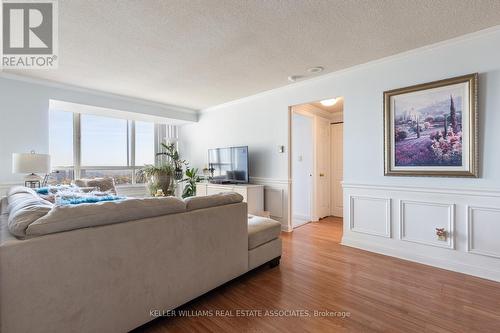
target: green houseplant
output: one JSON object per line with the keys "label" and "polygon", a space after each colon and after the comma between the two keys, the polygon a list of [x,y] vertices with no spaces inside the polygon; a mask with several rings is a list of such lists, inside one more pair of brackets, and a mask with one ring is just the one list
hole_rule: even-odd
{"label": "green houseplant", "polygon": [[194,168],[186,168],[185,174],[187,178],[180,180],[183,182],[187,182],[185,186],[183,191],[182,198],[190,197],[196,195],[196,183],[200,181],[200,177],[197,175],[198,171],[198,169]]}
{"label": "green houseplant", "polygon": [[174,176],[177,181],[181,180],[183,175],[183,166],[187,165],[187,162],[185,160],[181,160],[180,155],[176,147],[175,143],[160,143],[164,151],[157,153],[156,156],[167,156],[174,169]]}
{"label": "green houseplant", "polygon": [[145,182],[150,193],[153,196],[157,194],[158,190],[162,190],[163,194],[167,196],[175,194],[175,189],[178,182],[188,182],[181,196],[185,197],[195,195],[196,191],[196,184],[200,179],[196,174],[198,170],[186,168],[186,179],[183,179],[184,172],[183,167],[189,165],[186,161],[181,159],[175,143],[166,143],[161,143],[162,151],[156,154],[156,161],[155,165],[146,165],[136,172],[136,179],[140,182]]}

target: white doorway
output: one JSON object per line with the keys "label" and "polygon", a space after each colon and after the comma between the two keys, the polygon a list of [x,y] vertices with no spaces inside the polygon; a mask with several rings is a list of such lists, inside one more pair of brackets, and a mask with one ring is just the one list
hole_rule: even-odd
{"label": "white doorway", "polygon": [[[290,147],[289,162],[289,175],[291,182],[289,188],[289,228],[295,228],[310,222],[320,221],[331,216],[342,217],[342,203],[343,151],[342,146],[343,98],[329,100],[337,100],[341,102],[336,106],[330,105],[326,107],[319,102],[315,102],[291,106],[289,116],[290,126],[289,143]],[[343,222],[337,218],[338,224]]]}
{"label": "white doorway", "polygon": [[292,137],[291,141],[292,145],[291,155],[292,159],[292,185],[295,190],[295,194],[292,198],[292,227],[295,228],[312,220],[313,186],[312,175],[314,166],[313,157],[313,117],[306,115],[292,112]]}

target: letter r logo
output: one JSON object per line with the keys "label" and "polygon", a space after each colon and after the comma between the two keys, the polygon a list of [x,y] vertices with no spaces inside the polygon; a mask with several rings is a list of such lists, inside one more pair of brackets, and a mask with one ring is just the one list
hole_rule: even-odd
{"label": "letter r logo", "polygon": [[53,50],[53,3],[47,2],[31,2],[17,3],[3,2],[3,54],[52,54]]}

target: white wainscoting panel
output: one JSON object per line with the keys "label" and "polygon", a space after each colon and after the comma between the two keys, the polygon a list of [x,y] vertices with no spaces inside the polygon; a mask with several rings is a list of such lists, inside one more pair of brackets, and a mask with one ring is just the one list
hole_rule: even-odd
{"label": "white wainscoting panel", "polygon": [[391,199],[382,197],[362,196],[349,196],[349,203],[350,207],[349,216],[349,227],[351,231],[390,238],[391,236]]}
{"label": "white wainscoting panel", "polygon": [[467,206],[467,251],[471,253],[486,256],[497,258],[500,258],[500,208],[489,207]]}
{"label": "white wainscoting panel", "polygon": [[[343,186],[345,202],[344,213],[346,217],[342,244],[379,253],[497,281],[500,281],[500,189],[490,188],[439,187],[439,181],[437,187],[399,186],[352,183],[345,182]],[[387,230],[398,233],[397,237],[392,238],[371,236],[383,234],[385,230],[383,226],[387,220],[392,224]],[[439,241],[435,234],[435,227],[444,227],[448,232],[447,241]],[[389,199],[392,204],[392,219],[389,213],[384,214],[384,205]]]}
{"label": "white wainscoting panel", "polygon": [[281,218],[283,217],[284,192],[282,189],[268,188],[264,188],[264,194],[265,202],[264,204],[265,210],[270,212],[271,216]]}
{"label": "white wainscoting panel", "polygon": [[270,212],[272,218],[278,221],[282,224],[282,230],[287,231],[292,231],[291,224],[289,223],[288,212],[288,187],[290,183],[290,180],[258,177],[250,177],[250,183],[255,184],[264,185],[264,209]]}
{"label": "white wainscoting panel", "polygon": [[[452,203],[441,203],[420,201],[404,200],[400,200],[400,214],[399,227],[400,231],[399,235],[401,240],[441,247],[453,249],[454,243],[455,205]],[[446,241],[441,241],[437,239],[435,228],[445,228],[447,235]]]}

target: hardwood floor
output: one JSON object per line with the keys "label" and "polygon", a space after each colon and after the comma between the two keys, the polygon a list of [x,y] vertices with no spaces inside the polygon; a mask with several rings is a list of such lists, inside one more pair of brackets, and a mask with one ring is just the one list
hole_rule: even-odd
{"label": "hardwood floor", "polygon": [[[159,318],[140,328],[136,332],[344,332],[500,332],[500,283],[490,281],[339,245],[343,222],[336,218],[327,218],[320,222],[308,224],[297,229],[292,233],[283,233],[283,255],[280,266],[270,269],[266,266],[257,269],[185,305],[180,310],[203,311],[228,310],[227,314],[236,314],[236,310],[306,310],[310,316],[306,317],[289,316],[283,317],[263,316],[237,316],[231,317],[213,316]],[[349,312],[349,317],[313,316],[315,311]]]}

